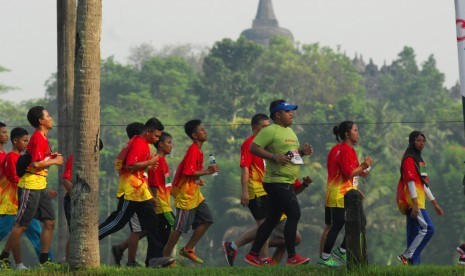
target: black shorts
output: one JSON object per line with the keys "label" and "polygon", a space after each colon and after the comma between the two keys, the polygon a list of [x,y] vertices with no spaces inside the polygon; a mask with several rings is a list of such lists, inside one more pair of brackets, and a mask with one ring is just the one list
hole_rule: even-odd
{"label": "black shorts", "polygon": [[35,218],[43,222],[45,220],[55,220],[55,217],[53,209],[52,200],[47,190],[48,189],[35,190],[20,188],[18,186],[18,211],[16,219],[16,223],[24,227],[28,227],[33,218]]}
{"label": "black shorts", "polygon": [[249,201],[248,207],[253,216],[255,220],[261,220],[266,218],[268,211],[268,195],[264,195],[250,200]]}
{"label": "black shorts", "polygon": [[325,225],[331,225],[331,212],[330,207],[326,207],[325,205]]}

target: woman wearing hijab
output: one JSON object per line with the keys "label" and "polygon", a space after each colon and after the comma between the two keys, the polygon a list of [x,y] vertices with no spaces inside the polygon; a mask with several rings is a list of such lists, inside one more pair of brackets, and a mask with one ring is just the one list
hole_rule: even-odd
{"label": "woman wearing hijab", "polygon": [[420,264],[420,254],[434,233],[434,226],[425,208],[425,197],[429,198],[439,216],[443,216],[443,211],[434,197],[428,185],[428,180],[426,168],[426,164],[422,158],[421,154],[426,142],[426,136],[421,132],[416,130],[410,133],[409,138],[409,144],[403,156],[401,166],[401,179],[408,207],[406,214],[407,234],[407,250],[402,254],[398,256],[399,261],[405,265],[416,265]]}

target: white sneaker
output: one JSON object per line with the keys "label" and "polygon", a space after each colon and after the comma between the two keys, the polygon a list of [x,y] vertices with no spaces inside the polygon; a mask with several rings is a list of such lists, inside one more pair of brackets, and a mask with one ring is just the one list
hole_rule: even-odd
{"label": "white sneaker", "polygon": [[17,270],[26,270],[29,268],[27,267],[22,263],[19,264],[17,264],[15,268]]}

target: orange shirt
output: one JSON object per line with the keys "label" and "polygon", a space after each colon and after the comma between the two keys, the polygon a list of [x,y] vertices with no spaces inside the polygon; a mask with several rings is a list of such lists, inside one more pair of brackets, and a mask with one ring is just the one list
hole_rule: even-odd
{"label": "orange shirt", "polygon": [[408,182],[413,180],[416,188],[418,207],[421,209],[425,209],[425,195],[424,185],[416,168],[414,159],[411,157],[406,157],[402,163],[402,177],[401,181],[405,184],[403,186],[404,188],[404,193],[406,197],[409,207],[412,208],[414,203],[411,197],[409,188],[408,187]]}
{"label": "orange shirt", "polygon": [[168,212],[172,212],[172,209],[170,203],[171,180],[169,167],[165,158],[166,157],[159,156],[159,160],[157,168],[154,170],[149,170],[148,175],[148,180],[149,186],[153,187],[157,187],[157,201],[156,214],[160,214]]}
{"label": "orange shirt", "polygon": [[31,137],[26,150],[31,156],[31,164],[26,168],[26,172],[21,178],[18,184],[19,187],[23,188],[36,190],[45,189],[47,184],[46,179],[47,174],[48,176],[48,168],[36,169],[32,167],[32,162],[37,162],[47,160],[51,158],[51,153],[48,138],[43,135],[40,131],[36,130]]}
{"label": "orange shirt", "polygon": [[17,190],[19,178],[16,173],[16,163],[20,155],[19,153],[13,152],[9,152],[1,163],[1,165],[4,175],[0,180],[0,215],[16,215],[18,210],[18,205]]}
{"label": "orange shirt", "polygon": [[203,195],[201,194],[199,185],[195,184],[196,177],[194,173],[203,169],[203,153],[197,145],[194,142],[188,149],[183,159],[178,166],[173,182],[172,193],[175,198],[174,204],[178,208],[186,210],[190,210],[196,208],[204,199]]}
{"label": "orange shirt", "polygon": [[263,159],[251,153],[249,149],[255,137],[252,135],[244,141],[241,147],[241,153],[240,166],[245,167],[249,169],[249,175],[248,188],[249,198],[253,199],[267,194],[263,187],[263,177],[265,173],[265,163]]}
{"label": "orange shirt", "polygon": [[[148,200],[153,198],[148,187],[147,179],[144,175],[144,168],[137,171],[131,171],[124,168],[120,172],[120,180],[117,192],[117,196],[118,198],[124,195],[125,200],[135,201],[139,202]],[[127,154],[123,163],[127,166],[130,166],[136,163],[149,160],[150,158],[150,150],[148,142],[142,137],[138,136],[134,136],[129,146]]]}
{"label": "orange shirt", "polygon": [[341,143],[334,146],[330,151],[328,155],[328,165],[327,163],[328,174],[326,198],[325,207],[335,207],[344,208],[344,196],[350,189],[357,189],[359,176],[350,177],[354,169],[360,165],[354,149],[345,143]]}

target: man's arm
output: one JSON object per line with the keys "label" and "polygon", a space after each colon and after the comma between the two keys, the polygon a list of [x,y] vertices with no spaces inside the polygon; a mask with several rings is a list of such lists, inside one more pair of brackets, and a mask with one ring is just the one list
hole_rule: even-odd
{"label": "man's arm", "polygon": [[209,165],[206,170],[196,171],[191,175],[196,177],[200,176],[214,174],[212,173],[218,172],[218,166],[215,164],[211,165]]}
{"label": "man's arm", "polygon": [[[297,178],[294,186],[294,191],[296,195],[299,194],[313,182],[311,178],[308,176],[304,177],[303,178],[301,184],[300,182]],[[300,183],[299,184],[299,185],[296,184]]]}
{"label": "man's arm", "polygon": [[53,158],[46,160],[32,162],[31,164],[34,169],[45,169],[51,166],[52,165],[62,165],[63,163],[63,158],[61,154],[58,154],[53,157]]}
{"label": "man's arm", "polygon": [[148,167],[151,166],[155,165],[158,163],[158,159],[159,159],[158,155],[154,154],[149,160],[137,162],[133,164],[129,165],[126,166],[126,169],[133,171],[143,170]]}
{"label": "man's arm", "polygon": [[242,190],[241,197],[241,205],[245,207],[248,206],[249,202],[248,186],[249,178],[249,168],[247,167],[241,167],[241,186]]}
{"label": "man's arm", "polygon": [[291,158],[287,156],[284,154],[276,154],[269,152],[265,149],[259,146],[255,143],[252,143],[250,147],[250,151],[251,153],[260,157],[264,159],[271,160],[278,163],[283,164],[281,165],[287,164],[291,162]]}
{"label": "man's arm", "polygon": [[306,155],[312,155],[313,153],[313,147],[307,143],[300,149],[299,148],[299,153],[302,157]]}
{"label": "man's arm", "polygon": [[151,200],[154,206],[154,208],[156,208],[158,203],[157,200],[157,187],[153,186],[149,186],[149,190],[152,195],[153,198]]}
{"label": "man's arm", "polygon": [[67,179],[64,179],[63,177],[62,182],[62,183],[65,188],[67,192],[71,192],[70,191],[73,187],[73,186],[72,182]]}

